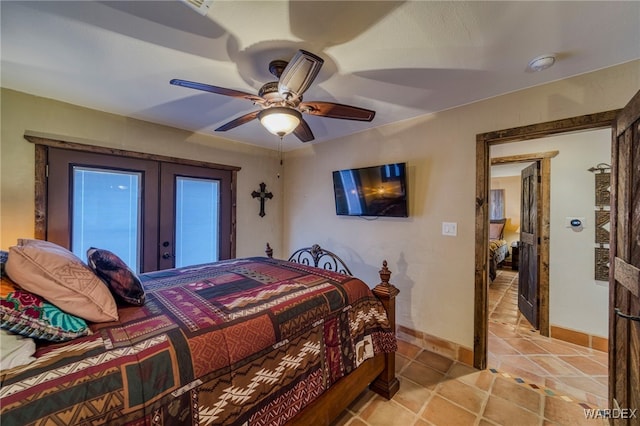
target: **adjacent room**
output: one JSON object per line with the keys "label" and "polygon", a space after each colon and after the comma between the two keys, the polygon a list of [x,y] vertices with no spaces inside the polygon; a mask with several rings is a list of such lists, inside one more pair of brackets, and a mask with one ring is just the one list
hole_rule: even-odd
{"label": "adjacent room", "polygon": [[[493,147],[492,151],[490,216],[492,223],[505,224],[500,242],[511,251],[497,267],[496,278],[489,283],[490,327],[498,328],[489,340],[489,367],[507,369],[540,385],[553,381],[555,387],[577,396],[605,401],[607,396],[607,369],[596,362],[607,352],[608,318],[608,270],[603,273],[598,266],[598,251],[608,247],[609,237],[605,236],[606,243],[598,244],[596,234],[609,220],[600,221],[600,216],[609,214],[609,205],[598,206],[597,179],[610,172],[611,152],[610,129],[576,132],[538,139],[530,143],[516,142]],[[549,235],[551,256],[548,271],[530,270],[539,267],[536,263],[520,261],[520,237],[522,221],[529,217],[531,208],[525,187],[530,171],[536,164],[529,161],[531,154],[549,153],[552,158],[550,189],[551,218]],[[544,292],[550,308],[541,322],[537,316],[539,309],[531,309],[525,294],[528,289],[520,286],[521,277],[525,281],[541,273],[548,274],[549,287]],[[515,334],[507,339],[511,344],[522,348],[523,354],[513,355],[503,343],[505,327],[513,327]],[[562,341],[552,345],[540,338],[541,348],[535,342],[541,334]],[[567,356],[567,347],[580,354],[578,358]],[[547,371],[550,359],[554,359],[554,373]],[[540,211],[541,200],[537,200],[533,210]],[[571,220],[580,220],[580,226],[572,226]],[[563,342],[568,342],[583,348],[567,345]],[[590,372],[584,376],[580,375],[586,370]],[[547,369],[540,366],[547,363]]]}
{"label": "adjacent room", "polygon": [[434,425],[605,425],[614,414],[620,425],[639,424],[640,258],[638,188],[640,91],[640,3],[619,1],[550,2],[418,1],[177,0],[173,1],[1,1],[0,255],[1,264],[0,423],[16,424]]}

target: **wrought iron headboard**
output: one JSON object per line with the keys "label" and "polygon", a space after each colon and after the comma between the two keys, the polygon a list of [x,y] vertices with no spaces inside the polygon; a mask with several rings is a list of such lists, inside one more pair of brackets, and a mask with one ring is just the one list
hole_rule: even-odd
{"label": "wrought iron headboard", "polygon": [[[342,259],[333,252],[321,248],[318,244],[314,244],[313,246],[299,249],[294,252],[290,257],[288,261],[310,266],[318,267],[324,269],[352,276],[353,275]],[[268,257],[272,258],[273,251],[268,243],[267,244],[266,253]]]}
{"label": "wrought iron headboard", "polygon": [[[349,275],[353,276],[346,264],[338,255],[328,250],[323,249],[320,245],[315,244],[310,247],[306,247],[295,251],[287,261],[315,267],[337,272],[341,274]],[[268,257],[273,258],[273,250],[267,242],[267,248],[265,251]]]}
{"label": "wrought iron headboard", "polygon": [[314,246],[299,249],[292,254],[288,260],[288,261],[321,268],[352,276],[353,275],[342,259],[333,252],[323,249],[317,244],[312,245]]}

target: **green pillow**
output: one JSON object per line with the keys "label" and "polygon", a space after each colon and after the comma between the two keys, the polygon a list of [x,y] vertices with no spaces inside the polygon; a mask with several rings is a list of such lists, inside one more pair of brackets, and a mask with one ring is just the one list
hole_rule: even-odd
{"label": "green pillow", "polygon": [[92,334],[85,320],[62,311],[39,296],[21,289],[4,274],[0,279],[0,328],[27,337],[58,342]]}

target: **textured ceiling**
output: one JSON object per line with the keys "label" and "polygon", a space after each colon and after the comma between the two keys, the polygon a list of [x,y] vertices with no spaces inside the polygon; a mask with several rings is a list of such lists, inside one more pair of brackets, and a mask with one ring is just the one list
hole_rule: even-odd
{"label": "textured ceiling", "polygon": [[[272,59],[290,59],[300,47],[321,56],[326,62],[311,88],[305,94],[304,99],[337,102],[375,110],[378,114],[371,123],[304,116],[319,143],[357,132],[640,58],[640,2],[545,1],[529,2],[449,2],[411,1],[403,2],[223,1],[215,0],[205,17],[180,2],[93,2],[87,1],[1,2],[1,86],[91,108],[207,134],[228,121],[256,109],[249,101],[168,85],[171,78],[191,80],[256,94],[262,84],[275,79],[267,70]],[[216,136],[275,149],[279,141],[256,120]],[[536,74],[525,70],[530,59],[545,53],[555,53],[559,59],[554,67]],[[284,138],[285,151],[303,145],[293,135]]]}

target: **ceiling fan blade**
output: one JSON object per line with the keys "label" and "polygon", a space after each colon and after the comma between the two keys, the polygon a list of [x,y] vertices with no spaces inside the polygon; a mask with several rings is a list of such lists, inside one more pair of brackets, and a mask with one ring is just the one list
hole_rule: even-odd
{"label": "ceiling fan blade", "polygon": [[194,89],[213,93],[231,97],[242,98],[255,102],[259,103],[265,101],[262,97],[241,91],[195,82],[177,79],[170,80],[170,84]]}
{"label": "ceiling fan blade", "polygon": [[302,119],[299,124],[293,132],[293,133],[300,141],[304,142],[308,142],[314,140],[314,136],[309,126],[306,121]]}
{"label": "ceiling fan blade", "polygon": [[299,106],[300,111],[307,114],[338,119],[344,119],[371,122],[375,116],[375,111],[353,106],[340,104],[330,102],[314,101],[309,102],[302,102]]}
{"label": "ceiling fan blade", "polygon": [[215,129],[215,131],[219,131],[221,132],[226,131],[247,123],[254,119],[258,116],[259,110],[258,111],[254,111],[239,117]]}
{"label": "ceiling fan blade", "polygon": [[314,80],[319,72],[324,62],[322,58],[304,50],[299,50],[287,65],[283,71],[279,79],[278,90],[281,96],[286,99],[293,97],[299,97],[307,90]]}

